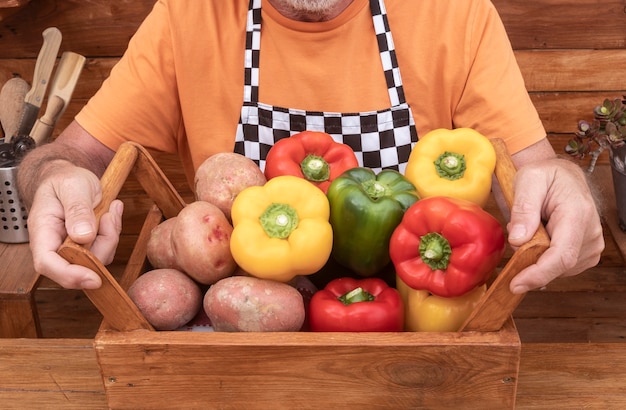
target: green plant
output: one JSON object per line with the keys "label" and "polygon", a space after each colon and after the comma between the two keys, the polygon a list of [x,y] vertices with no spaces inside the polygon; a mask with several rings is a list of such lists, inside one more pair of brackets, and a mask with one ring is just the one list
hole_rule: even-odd
{"label": "green plant", "polygon": [[565,148],[567,153],[577,158],[581,159],[588,155],[592,157],[586,173],[592,173],[598,158],[604,150],[609,149],[617,148],[625,144],[626,134],[626,94],[623,100],[618,98],[614,99],[605,99],[601,105],[596,106],[593,110],[594,117],[592,121],[580,120],[574,138],[570,140]]}

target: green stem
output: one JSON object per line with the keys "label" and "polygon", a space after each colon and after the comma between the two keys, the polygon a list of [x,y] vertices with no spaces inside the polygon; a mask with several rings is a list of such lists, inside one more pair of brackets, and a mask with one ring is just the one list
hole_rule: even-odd
{"label": "green stem", "polygon": [[436,160],[434,162],[437,172],[441,177],[450,180],[454,180],[462,178],[466,169],[466,162],[464,156],[460,154],[446,151]]}
{"label": "green stem", "polygon": [[419,251],[422,261],[428,265],[433,270],[443,270],[447,269],[452,251],[449,242],[441,235],[437,233],[428,233],[420,238]]}
{"label": "green stem", "polygon": [[388,187],[380,182],[374,179],[370,179],[362,182],[362,186],[367,195],[373,200],[376,200],[387,195]]}
{"label": "green stem", "polygon": [[286,204],[274,203],[269,205],[259,219],[261,225],[268,236],[273,238],[286,239],[296,228],[298,226],[299,220],[297,212],[294,208]]}
{"label": "green stem", "polygon": [[301,169],[303,174],[307,180],[316,182],[320,182],[327,181],[330,177],[330,166],[323,157],[314,155],[307,155],[301,163]]}
{"label": "green stem", "polygon": [[343,295],[338,298],[343,304],[347,306],[353,303],[361,302],[374,301],[375,297],[370,293],[366,291],[360,287],[358,287]]}

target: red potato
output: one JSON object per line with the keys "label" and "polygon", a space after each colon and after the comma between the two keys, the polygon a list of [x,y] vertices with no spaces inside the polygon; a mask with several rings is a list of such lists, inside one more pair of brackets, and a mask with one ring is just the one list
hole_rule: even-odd
{"label": "red potato", "polygon": [[177,217],[173,217],[165,220],[152,229],[150,236],[148,240],[146,254],[149,261],[153,268],[172,268],[182,270],[176,260],[173,248],[172,239],[172,230],[177,221]]}
{"label": "red potato", "polygon": [[196,201],[184,207],[178,215],[176,223],[173,227],[171,235],[174,254],[176,262],[184,272],[196,281],[202,284],[209,285],[214,283],[233,274],[237,266],[230,251],[230,239],[233,229],[221,210],[214,205],[204,201]]}
{"label": "red potato", "polygon": [[128,289],[128,295],[137,306],[147,320],[158,330],[175,330],[189,322],[200,310],[202,306],[202,293],[198,285],[184,273],[174,269],[156,269],[147,272],[140,276]]}
{"label": "red potato", "polygon": [[203,307],[212,324],[215,331],[239,332],[281,332],[298,331],[302,328],[305,318],[305,309],[302,296],[298,290],[287,284],[275,281],[245,276],[233,276],[219,281],[210,287],[203,298]]}
{"label": "red potato", "polygon": [[266,182],[266,178],[254,161],[240,154],[229,152],[213,154],[204,161],[196,171],[194,182],[194,189],[197,200],[204,201],[215,204],[225,215],[230,222],[232,203],[237,195],[244,189],[250,186],[263,186]]}

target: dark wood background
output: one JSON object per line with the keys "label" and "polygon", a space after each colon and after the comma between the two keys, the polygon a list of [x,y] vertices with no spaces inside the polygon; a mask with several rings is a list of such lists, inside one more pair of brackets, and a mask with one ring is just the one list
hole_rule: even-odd
{"label": "dark wood background", "polygon": [[[509,34],[529,90],[554,145],[559,151],[575,129],[578,118],[589,118],[591,109],[606,97],[618,97],[626,93],[626,0],[561,0],[494,0]],[[152,7],[154,0],[117,1],[113,0],[33,0],[23,8],[0,22],[0,84],[16,74],[30,81],[41,42],[41,31],[50,26],[57,26],[64,36],[61,51],[72,51],[88,56],[88,61],[74,95],[73,101],[60,122],[55,134],[66,125],[85,102],[98,88],[125,49],[129,39]]]}
{"label": "dark wood background", "polygon": [[[550,140],[557,151],[561,152],[575,130],[578,119],[591,117],[591,109],[607,97],[619,97],[626,93],[626,0],[608,0],[601,2],[594,0],[493,0],[505,24],[529,91],[549,134]],[[74,51],[88,58],[70,104],[52,136],[57,135],[96,91],[125,50],[129,40],[143,19],[152,8],[155,0],[31,0],[27,5],[0,21],[0,85],[16,74],[31,81],[37,55],[42,42],[41,33],[49,26],[57,26],[63,35],[60,53],[64,51]],[[149,201],[144,201],[140,188],[131,182],[122,192],[126,202],[125,233],[133,240]],[[191,198],[191,193],[177,159],[170,155],[157,154],[158,161],[175,186],[185,198]],[[120,246],[119,257],[123,260],[131,246]],[[600,162],[607,164],[607,156],[603,155]]]}
{"label": "dark wood background", "polygon": [[[626,401],[624,390],[623,342],[626,338],[626,278],[624,260],[615,240],[625,242],[622,234],[618,239],[605,230],[606,248],[599,265],[578,276],[554,281],[545,289],[529,292],[513,315],[523,344],[517,404],[519,408],[623,408]],[[592,108],[606,97],[614,98],[626,94],[626,0],[493,0],[505,24],[529,90],[556,150],[560,151],[575,129],[578,118],[590,118]],[[61,51],[74,51],[89,57],[71,104],[54,134],[64,127],[99,87],[123,52],[131,36],[151,8],[154,0],[31,0],[29,4],[8,17],[0,7],[0,85],[15,74],[31,81],[36,57],[41,45],[41,31],[54,25],[64,33]],[[25,389],[5,389],[4,396],[35,400],[52,396],[68,408],[72,397],[85,399],[80,408],[102,408],[106,402],[91,340],[99,327],[101,316],[81,291],[60,290],[53,282],[43,279],[35,295],[44,338],[67,338],[68,353],[59,361],[65,366],[74,366],[71,383],[55,374],[50,388],[49,371],[42,371],[44,366],[22,349],[15,359],[14,369],[23,369]],[[126,207],[123,237],[111,272],[118,273],[127,259],[144,212],[150,203],[131,179],[122,192]],[[190,193],[176,158],[159,155],[158,161],[179,191],[188,197]],[[602,156],[603,173],[595,175],[610,186],[606,156]],[[84,344],[74,349],[77,339],[81,337]],[[56,394],[54,386],[64,391]],[[65,342],[53,339],[54,345]]]}

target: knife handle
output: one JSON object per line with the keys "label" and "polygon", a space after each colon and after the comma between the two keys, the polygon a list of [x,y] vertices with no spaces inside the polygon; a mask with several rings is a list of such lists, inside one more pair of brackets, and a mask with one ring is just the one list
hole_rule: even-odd
{"label": "knife handle", "polygon": [[25,102],[35,105],[40,107],[48,85],[51,73],[55,63],[62,38],[60,30],[55,27],[49,27],[42,34],[43,40],[43,44],[35,64],[33,79],[33,83],[30,90],[26,95]]}

